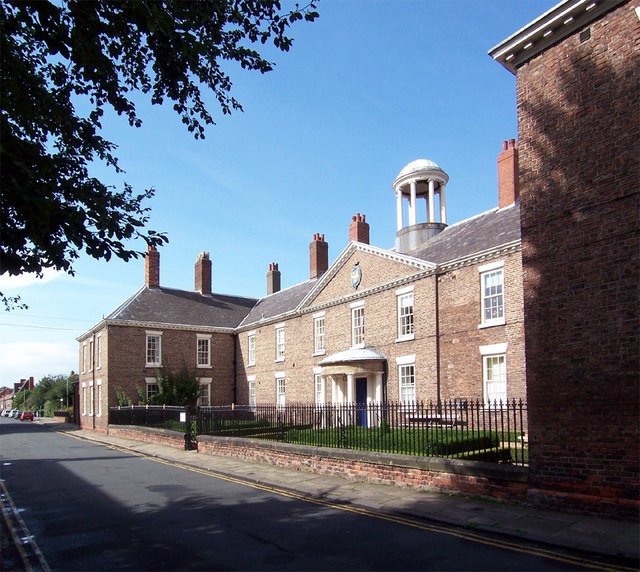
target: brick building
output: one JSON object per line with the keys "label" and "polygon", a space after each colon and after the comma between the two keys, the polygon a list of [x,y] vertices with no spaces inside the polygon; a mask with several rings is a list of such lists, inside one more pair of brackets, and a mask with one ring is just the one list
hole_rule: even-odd
{"label": "brick building", "polygon": [[517,77],[522,243],[530,442],[530,500],[545,506],[637,516],[639,488],[639,453],[640,305],[639,294],[640,214],[640,9],[637,3],[617,0],[587,2],[572,0],[563,2],[501,43],[489,53]]}
{"label": "brick building", "polygon": [[322,234],[315,234],[309,246],[310,280],[282,290],[278,264],[271,263],[267,275],[267,295],[259,300],[219,295],[211,292],[211,261],[205,252],[196,261],[194,292],[160,286],[159,253],[151,247],[145,259],[145,284],[136,294],[80,338],[80,383],[81,425],[105,430],[108,406],[115,405],[117,388],[134,398],[141,389],[147,397],[157,390],[156,370],[160,367],[194,369],[202,384],[202,404],[324,402],[364,402],[454,399],[490,400],[525,399],[522,284],[517,174],[518,154],[515,141],[505,142],[499,157],[499,207],[449,226],[446,219],[446,186],[449,176],[434,162],[420,159],[407,165],[394,181],[397,229],[395,249],[382,249],[369,244],[369,226],[364,215],[355,214],[349,227],[349,243],[330,266],[328,245]]}

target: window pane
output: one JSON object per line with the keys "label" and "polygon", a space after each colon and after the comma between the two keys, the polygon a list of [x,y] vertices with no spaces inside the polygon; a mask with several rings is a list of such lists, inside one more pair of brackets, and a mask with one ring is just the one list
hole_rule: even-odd
{"label": "window pane", "polygon": [[354,308],[352,311],[352,345],[355,346],[364,344],[364,307]]}

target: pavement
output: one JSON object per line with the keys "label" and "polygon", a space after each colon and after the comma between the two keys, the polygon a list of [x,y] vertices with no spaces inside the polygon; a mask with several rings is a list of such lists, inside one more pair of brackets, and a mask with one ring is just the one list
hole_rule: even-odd
{"label": "pavement", "polygon": [[478,532],[490,533],[507,539],[531,541],[552,547],[583,551],[607,558],[619,559],[623,569],[640,569],[640,522],[621,521],[577,514],[571,514],[454,495],[421,491],[386,485],[371,484],[337,477],[320,475],[227,457],[180,450],[164,445],[147,443],[80,429],[75,425],[53,422],[45,417],[35,421],[58,431],[101,444],[129,450],[135,453],[237,479],[300,496],[342,506],[346,505],[374,513],[431,522]]}

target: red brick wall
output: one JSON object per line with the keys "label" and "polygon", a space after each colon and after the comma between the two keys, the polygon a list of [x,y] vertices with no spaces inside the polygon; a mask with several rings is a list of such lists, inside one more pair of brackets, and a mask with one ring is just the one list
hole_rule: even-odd
{"label": "red brick wall", "polygon": [[544,505],[563,508],[581,507],[637,517],[639,450],[639,302],[640,122],[640,24],[630,1],[590,25],[591,38],[580,42],[579,31],[522,66],[517,73],[522,234],[523,238],[524,293],[531,466],[531,500]]}
{"label": "red brick wall", "polygon": [[[363,452],[346,451],[267,443],[253,443],[249,440],[199,436],[198,453],[224,456],[327,475],[374,483],[490,498],[513,502],[523,501],[526,493],[526,473],[524,469],[507,466],[490,465],[478,462],[462,462],[449,459],[430,459],[408,458],[398,455],[384,455],[382,462],[374,460],[381,454],[368,455]],[[110,435],[152,443],[162,444],[179,449],[184,448],[183,436],[178,433],[157,429],[139,428],[128,426],[109,426]],[[428,463],[430,468],[424,467]]]}

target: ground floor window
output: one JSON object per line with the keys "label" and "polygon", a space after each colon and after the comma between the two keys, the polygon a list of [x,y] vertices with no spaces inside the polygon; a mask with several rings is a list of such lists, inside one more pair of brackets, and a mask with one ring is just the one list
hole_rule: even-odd
{"label": "ground floor window", "polygon": [[200,390],[198,402],[198,405],[206,407],[211,405],[211,384],[210,379],[204,380],[200,379]]}
{"label": "ground floor window", "polygon": [[314,377],[315,396],[315,400],[316,404],[323,404],[325,401],[325,383],[323,377],[319,374],[315,374]]}
{"label": "ground floor window", "polygon": [[255,377],[248,379],[249,397],[249,405],[251,408],[255,408],[257,403],[256,394],[256,384]]}
{"label": "ground floor window", "polygon": [[415,364],[399,365],[399,382],[400,402],[404,404],[411,404],[415,403],[416,399],[415,374]]}
{"label": "ground floor window", "polygon": [[507,399],[506,359],[505,355],[485,355],[483,358],[483,364],[484,392],[485,400],[491,404],[502,401],[504,403]]}
{"label": "ground floor window", "polygon": [[146,399],[148,403],[153,397],[159,393],[159,386],[158,382],[156,378],[146,378]]}
{"label": "ground floor window", "polygon": [[285,396],[286,385],[284,377],[277,377],[276,380],[276,402],[278,407],[284,408],[286,403]]}

